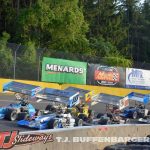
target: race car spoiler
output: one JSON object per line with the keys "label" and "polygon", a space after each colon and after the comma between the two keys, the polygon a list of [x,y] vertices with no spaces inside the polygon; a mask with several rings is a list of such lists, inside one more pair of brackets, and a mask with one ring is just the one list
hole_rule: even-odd
{"label": "race car spoiler", "polygon": [[146,104],[149,102],[150,98],[148,94],[144,94],[133,92],[129,93],[126,97],[128,97],[129,100],[132,100],[140,102]]}
{"label": "race car spoiler", "polygon": [[69,87],[65,89],[64,90],[72,92],[79,92],[79,96],[85,98],[83,99],[87,102],[91,101],[93,94],[93,92],[88,90],[83,89],[74,87]]}
{"label": "race car spoiler", "polygon": [[14,81],[10,81],[12,82],[9,82],[3,85],[3,92],[10,91],[11,92],[25,94],[23,95],[35,96],[37,92],[39,92],[41,89],[41,87],[39,86],[32,85],[19,82]]}
{"label": "race car spoiler", "polygon": [[69,100],[79,96],[79,93],[77,92],[72,92],[65,90],[61,90],[49,88],[46,88],[42,90],[36,94],[36,98],[50,101],[60,102],[65,104],[69,104],[68,103]]}
{"label": "race car spoiler", "polygon": [[123,97],[113,95],[102,93],[99,94],[92,98],[93,101],[102,103],[116,106],[119,106],[119,102]]}

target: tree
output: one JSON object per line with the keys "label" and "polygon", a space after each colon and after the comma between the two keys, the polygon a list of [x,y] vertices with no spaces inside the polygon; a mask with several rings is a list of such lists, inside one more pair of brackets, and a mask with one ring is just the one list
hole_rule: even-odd
{"label": "tree", "polygon": [[126,27],[123,26],[122,21],[123,20],[122,11],[119,9],[118,4],[116,1],[116,0],[94,0],[90,1],[85,1],[85,5],[84,9],[86,18],[90,25],[89,37],[90,36],[95,37],[99,37],[99,36],[103,37],[106,41],[110,42],[115,46],[117,47],[122,41],[125,37],[126,39]]}
{"label": "tree", "polygon": [[19,78],[26,79],[34,80],[37,79],[37,66],[36,61],[37,63],[36,58],[37,53],[36,50],[35,43],[31,41],[29,41],[23,45],[25,46],[23,47],[17,62],[18,62],[17,65],[18,63],[17,70],[17,76],[19,76]]}
{"label": "tree", "polygon": [[7,46],[7,43],[10,37],[8,33],[4,32],[3,31],[2,37],[0,39],[0,65],[1,63],[0,67],[1,65],[0,70],[0,76],[3,77],[10,77],[8,78],[12,77],[12,69],[11,71],[13,64],[13,58],[11,48],[10,50]]}
{"label": "tree", "polygon": [[85,34],[87,31],[88,27],[84,19],[84,17],[82,11],[78,6],[78,0],[71,0],[73,1],[68,0],[64,1],[65,0],[58,0],[56,1],[52,0],[46,1],[48,0],[37,0],[37,1],[30,6],[31,7],[23,8],[21,9],[19,15],[18,20],[18,24],[19,30],[18,28],[17,35],[19,41],[19,39],[22,41],[26,42],[30,40],[34,41],[37,47],[47,47],[50,49],[58,50],[71,51],[77,51],[82,52],[88,44],[88,41]]}

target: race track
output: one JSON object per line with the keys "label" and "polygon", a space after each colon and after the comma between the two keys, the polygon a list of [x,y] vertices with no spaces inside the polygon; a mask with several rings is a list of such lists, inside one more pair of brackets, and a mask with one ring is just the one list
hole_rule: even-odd
{"label": "race track", "polygon": [[[12,122],[7,120],[0,120],[0,131],[10,131],[14,130],[25,131],[30,131],[34,129],[19,127],[16,122],[17,121]],[[15,100],[15,96],[12,95],[0,94],[0,107],[8,105],[11,103],[14,103],[19,102]],[[33,100],[34,101],[30,101],[31,105],[32,103],[36,109],[45,109],[46,105],[47,107],[48,101],[42,101],[38,103],[37,102]],[[104,112],[105,110],[105,105],[103,104],[94,104],[96,105],[92,106],[92,109],[97,112]]]}

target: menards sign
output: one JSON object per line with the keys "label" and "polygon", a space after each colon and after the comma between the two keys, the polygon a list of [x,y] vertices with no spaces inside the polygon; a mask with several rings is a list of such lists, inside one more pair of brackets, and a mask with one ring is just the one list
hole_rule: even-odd
{"label": "menards sign", "polygon": [[83,84],[86,84],[86,79],[87,63],[83,62],[72,61],[68,60],[61,59],[49,58],[44,57],[43,59],[42,66],[42,81],[50,82],[65,83]]}
{"label": "menards sign", "polygon": [[66,73],[64,72],[68,73],[83,74],[84,73],[84,69],[79,67],[67,66],[58,65],[52,64],[46,64],[45,70],[47,71],[58,72],[62,72]]}

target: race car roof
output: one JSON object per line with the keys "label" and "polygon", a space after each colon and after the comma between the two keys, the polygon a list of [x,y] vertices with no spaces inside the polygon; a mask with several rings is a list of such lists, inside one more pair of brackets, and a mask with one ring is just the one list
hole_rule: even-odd
{"label": "race car roof", "polygon": [[119,105],[119,102],[123,97],[113,95],[102,93],[99,94],[94,97],[93,96],[93,101],[95,101],[100,102],[105,104],[116,105],[116,106]]}
{"label": "race car roof", "polygon": [[3,85],[3,91],[9,91],[17,93],[21,93],[26,95],[33,96],[42,89],[40,88],[42,87],[38,86],[32,85],[19,82],[14,81],[10,81],[12,82],[9,82]]}
{"label": "race car roof", "polygon": [[79,92],[80,96],[84,96],[85,94],[91,92],[88,90],[82,89],[74,87],[69,87],[65,89],[66,91],[75,92]]}
{"label": "race car roof", "polygon": [[38,94],[43,95],[51,95],[63,97],[69,98],[75,95],[76,93],[77,95],[77,92],[64,90],[61,90],[49,88],[46,88],[44,89],[39,92],[38,93]]}
{"label": "race car roof", "polygon": [[126,97],[128,97],[130,101],[131,100],[132,100],[140,102],[146,104],[149,102],[150,98],[148,94],[144,94],[133,92],[129,93]]}

